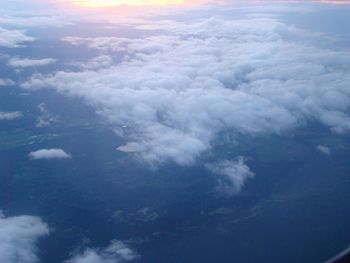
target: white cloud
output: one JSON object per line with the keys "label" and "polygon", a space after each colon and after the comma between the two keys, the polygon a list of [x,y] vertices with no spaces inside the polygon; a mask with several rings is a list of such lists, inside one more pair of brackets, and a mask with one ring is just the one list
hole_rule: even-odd
{"label": "white cloud", "polygon": [[329,147],[321,145],[319,145],[316,147],[318,151],[322,153],[322,154],[329,155],[331,154],[331,152],[329,148]]}
{"label": "white cloud", "polygon": [[0,262],[7,263],[35,263],[39,261],[36,255],[36,248],[35,244],[38,238],[48,235],[49,231],[48,227],[40,218],[32,216],[25,216],[5,217],[0,211]]}
{"label": "white cloud", "polygon": [[64,263],[120,263],[129,262],[133,261],[139,257],[136,252],[121,241],[112,241],[110,245],[103,249],[86,249],[83,253],[74,255],[71,259],[66,260]]}
{"label": "white cloud", "polygon": [[27,42],[31,42],[35,40],[34,38],[27,35],[26,35],[24,31],[20,30],[11,30],[0,27],[0,47],[14,48],[18,47],[22,47],[22,45],[20,44]]}
{"label": "white cloud", "polygon": [[54,123],[58,121],[59,117],[49,112],[46,108],[45,104],[43,103],[42,103],[38,105],[38,108],[40,112],[40,116],[37,117],[36,123],[36,127],[40,128],[47,127]]}
{"label": "white cloud", "polygon": [[53,159],[67,159],[71,158],[71,155],[65,152],[64,150],[60,149],[39,149],[41,150],[34,151],[29,153],[29,155],[30,159],[37,160],[44,159],[48,160]]}
{"label": "white cloud", "polygon": [[9,58],[8,65],[10,66],[18,68],[32,67],[43,66],[56,62],[56,59],[49,58],[37,59],[32,59],[15,57],[10,59]]}
{"label": "white cloud", "polygon": [[247,179],[254,177],[254,173],[250,169],[244,162],[244,157],[238,157],[237,160],[231,160],[233,161],[226,160],[222,161],[212,164],[207,165],[207,168],[213,173],[222,177],[219,180],[218,191],[224,195],[231,196],[240,192],[245,183]]}
{"label": "white cloud", "polygon": [[99,69],[111,66],[113,60],[110,56],[106,55],[101,55],[91,59],[86,62],[75,62],[71,63],[71,65],[76,66],[83,69]]}
{"label": "white cloud", "polygon": [[132,142],[130,142],[124,145],[120,145],[122,146],[117,147],[117,150],[122,152],[129,153],[133,153],[140,152],[144,150],[138,143]]}
{"label": "white cloud", "polygon": [[[23,47],[25,42],[31,42],[35,40],[35,38],[27,35],[26,31],[31,28],[61,27],[73,24],[78,20],[82,19],[80,15],[76,12],[71,12],[67,10],[57,8],[51,0],[49,4],[42,1],[34,1],[37,3],[42,2],[42,6],[34,8],[33,1],[28,5],[28,1],[19,1],[11,0],[9,1],[1,0],[0,15],[0,47],[14,48]],[[31,8],[27,7],[31,6]]]}
{"label": "white cloud", "polygon": [[[81,45],[86,45],[90,48],[92,48],[105,51],[126,51],[126,48],[128,44],[132,43],[137,40],[136,39],[134,40],[126,38],[112,37],[83,38],[81,37],[68,36],[61,39],[62,41],[70,43],[72,45],[78,46]],[[143,40],[138,40],[141,41]]]}
{"label": "white cloud", "polygon": [[348,114],[350,103],[350,52],[346,50],[335,50],[318,45],[326,38],[319,34],[315,34],[287,25],[276,19],[256,17],[245,19],[220,16],[209,18],[198,18],[184,22],[168,21],[161,24],[159,35],[141,38],[82,38],[72,37],[64,40],[76,45],[84,45],[106,52],[110,52],[122,58],[121,63],[106,68],[76,72],[60,71],[50,75],[34,75],[21,87],[30,89],[51,88],[68,95],[82,98],[110,121],[119,134],[142,149],[135,154],[152,164],[158,164],[170,160],[183,164],[190,164],[204,151],[210,150],[212,141],[221,130],[229,130],[235,133],[254,135],[264,133],[283,134],[311,120],[315,120],[327,126],[334,132],[343,133],[350,131],[350,118]]}
{"label": "white cloud", "polygon": [[0,120],[12,120],[17,119],[22,117],[24,115],[21,112],[17,111],[13,112],[0,112]]}
{"label": "white cloud", "polygon": [[0,87],[5,86],[11,86],[15,85],[15,82],[13,80],[9,79],[0,78]]}

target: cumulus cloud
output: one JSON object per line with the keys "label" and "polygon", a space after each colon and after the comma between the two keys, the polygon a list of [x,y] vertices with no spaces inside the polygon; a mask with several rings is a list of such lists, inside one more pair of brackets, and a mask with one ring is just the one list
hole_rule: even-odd
{"label": "cumulus cloud", "polygon": [[7,64],[10,66],[18,68],[32,67],[43,66],[56,62],[56,59],[49,58],[37,59],[32,59],[15,57],[10,59],[9,60]]}
{"label": "cumulus cloud", "polygon": [[268,133],[283,134],[311,120],[321,123],[337,133],[344,133],[350,131],[350,118],[348,114],[350,103],[350,52],[346,50],[338,50],[318,45],[324,40],[324,36],[308,32],[286,24],[274,18],[252,17],[248,19],[225,16],[216,16],[211,18],[199,18],[184,21],[169,21],[165,23],[144,25],[143,29],[161,29],[157,35],[139,38],[86,38],[72,37],[64,39],[75,45],[83,45],[119,56],[123,59],[120,63],[104,68],[94,69],[84,69],[79,72],[60,71],[49,75],[34,75],[21,87],[29,89],[52,88],[69,96],[81,97],[99,113],[109,120],[118,134],[141,150],[134,153],[150,163],[155,164],[171,160],[183,165],[192,163],[203,152],[211,149],[211,142],[221,131],[228,130],[234,133],[251,135]]}
{"label": "cumulus cloud", "polygon": [[246,164],[243,157],[238,157],[237,160],[226,160],[222,161],[212,164],[208,164],[207,167],[211,172],[221,177],[219,180],[219,184],[217,188],[219,192],[227,196],[231,196],[240,192],[245,183],[247,179],[254,177],[254,174]]}
{"label": "cumulus cloud", "polygon": [[26,42],[30,42],[35,40],[34,38],[27,35],[26,35],[24,31],[20,30],[11,30],[0,27],[0,47],[14,48],[18,47],[22,47],[21,43],[22,44]]}
{"label": "cumulus cloud", "polygon": [[329,155],[331,154],[331,152],[329,148],[329,147],[323,145],[319,145],[316,147],[318,151],[322,153],[322,154]]}
{"label": "cumulus cloud", "polygon": [[138,258],[138,254],[132,249],[127,246],[127,245],[120,241],[112,241],[108,247],[101,249],[90,249],[92,248],[87,249],[82,253],[77,254],[72,256],[72,258],[68,259],[63,263],[120,263],[131,262]]}
{"label": "cumulus cloud", "polygon": [[35,151],[29,153],[29,155],[30,159],[34,160],[38,160],[42,159],[46,160],[57,159],[67,159],[71,158],[71,155],[65,152],[64,150],[60,149],[43,149]]}
{"label": "cumulus cloud", "polygon": [[32,216],[24,216],[6,217],[0,212],[0,262],[9,263],[34,263],[39,262],[36,253],[36,241],[41,237],[48,235],[49,231],[48,227],[40,218]]}
{"label": "cumulus cloud", "polygon": [[17,111],[13,112],[0,112],[0,120],[12,120],[17,119],[22,117],[24,115],[21,112]]}

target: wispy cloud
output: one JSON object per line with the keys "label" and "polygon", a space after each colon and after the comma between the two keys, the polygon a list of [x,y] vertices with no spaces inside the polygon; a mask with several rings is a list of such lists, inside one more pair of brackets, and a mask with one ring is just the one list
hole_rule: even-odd
{"label": "wispy cloud", "polygon": [[23,58],[15,57],[10,59],[9,59],[7,64],[12,67],[21,68],[32,67],[45,66],[49,64],[56,62],[56,59],[50,58],[35,59]]}
{"label": "wispy cloud", "polygon": [[23,43],[27,42],[31,42],[35,40],[33,37],[29,36],[22,30],[13,30],[7,29],[0,27],[0,47],[14,48],[23,47]]}
{"label": "wispy cloud", "polygon": [[329,147],[322,145],[317,145],[317,147],[316,147],[318,151],[322,153],[322,154],[329,155],[331,154],[331,149],[330,151]]}
{"label": "wispy cloud", "polygon": [[7,86],[11,86],[15,85],[15,82],[13,80],[9,79],[0,78],[0,87]]}
{"label": "wispy cloud", "polygon": [[134,262],[135,259],[139,258],[138,254],[132,249],[122,242],[120,241],[113,240],[109,246],[105,248],[101,249],[95,249],[89,248],[85,250],[81,253],[77,253],[63,263],[119,263]]}
{"label": "wispy cloud", "polygon": [[109,67],[112,65],[113,60],[111,56],[105,55],[101,55],[96,57],[95,57],[85,62],[72,62],[71,65],[83,69],[89,69],[93,70]]}
{"label": "wispy cloud", "polygon": [[230,196],[234,195],[240,192],[244,185],[247,180],[254,177],[254,173],[250,169],[245,163],[244,157],[239,157],[235,160],[226,160],[211,164],[208,164],[207,167],[211,172],[221,177],[218,179],[219,184],[217,189],[220,193],[225,195]]}
{"label": "wispy cloud", "polygon": [[12,120],[17,119],[22,117],[24,115],[21,112],[17,111],[13,112],[0,112],[0,120]]}
{"label": "wispy cloud", "polygon": [[40,112],[40,114],[37,118],[36,127],[41,128],[47,127],[56,122],[60,119],[59,118],[57,115],[50,113],[51,112],[47,109],[45,104],[43,103],[42,103],[38,105],[38,108]]}

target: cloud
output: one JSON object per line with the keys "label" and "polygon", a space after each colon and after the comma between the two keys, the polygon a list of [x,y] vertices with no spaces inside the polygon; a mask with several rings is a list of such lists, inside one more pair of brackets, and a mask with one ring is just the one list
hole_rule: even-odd
{"label": "cloud", "polygon": [[48,235],[49,231],[48,227],[40,218],[32,216],[25,216],[5,217],[0,211],[0,262],[9,263],[35,263],[39,261],[36,255],[36,241],[41,237]]}
{"label": "cloud", "polygon": [[36,123],[36,127],[41,128],[47,127],[51,125],[53,123],[57,122],[59,118],[55,115],[49,112],[46,108],[45,104],[43,103],[42,103],[38,105],[38,108],[40,112],[40,116],[37,118]]}
{"label": "cloud", "polygon": [[[74,24],[78,20],[82,18],[77,12],[73,13],[62,9],[58,9],[51,0],[49,5],[48,2],[46,6],[42,5],[35,7],[33,1],[14,1],[14,0],[3,2],[6,0],[2,0],[2,5],[0,9],[0,47],[13,48],[24,47],[23,43],[29,42],[33,42],[35,38],[27,35],[26,30],[33,28],[61,27]],[[45,4],[44,1],[35,1],[39,3]]]}
{"label": "cloud", "polygon": [[74,62],[70,64],[73,66],[75,66],[84,69],[99,69],[108,67],[112,65],[113,60],[110,56],[106,55],[101,55],[91,59],[86,62]]}
{"label": "cloud", "polygon": [[131,262],[139,257],[137,253],[132,249],[127,246],[127,245],[120,241],[115,241],[114,239],[108,247],[101,249],[93,249],[89,248],[79,254],[74,255],[69,259],[63,263],[118,263]]}
{"label": "cloud", "polygon": [[142,146],[141,147],[138,143],[132,142],[130,142],[124,145],[122,145],[116,148],[118,149],[116,150],[127,153],[132,153],[139,152],[143,151]]}
{"label": "cloud", "polygon": [[331,154],[331,152],[329,148],[329,147],[321,145],[319,145],[316,147],[318,151],[322,153],[322,154],[329,155]]}
{"label": "cloud", "polygon": [[10,30],[0,27],[0,47],[14,48],[21,47],[23,46],[20,44],[27,42],[31,42],[35,40],[34,38],[27,35],[26,35],[24,31],[20,30]]}
{"label": "cloud", "polygon": [[[98,37],[84,38],[76,36],[69,36],[61,39],[62,41],[70,43],[70,44],[75,46],[84,45],[89,46],[87,47],[92,48],[104,51],[126,51],[127,44],[133,43],[136,39],[134,40],[126,38],[112,37]],[[141,42],[143,40],[137,39]]]}
{"label": "cloud", "polygon": [[34,160],[38,160],[42,159],[46,160],[57,159],[67,159],[71,158],[71,155],[67,153],[63,150],[61,149],[42,149],[32,152],[30,152],[29,155],[30,159]]}
{"label": "cloud", "polygon": [[65,14],[60,14],[57,11],[47,10],[45,10],[47,11],[39,10],[33,11],[27,13],[15,12],[8,10],[0,10],[0,24],[12,27],[25,28],[38,28],[57,27],[61,27],[73,24],[76,19],[71,15],[66,12]]}
{"label": "cloud", "polygon": [[56,59],[48,58],[39,59],[35,59],[21,58],[16,57],[9,59],[9,60],[7,64],[10,66],[18,68],[33,67],[41,66],[45,66],[52,63],[56,62]]}
{"label": "cloud", "polygon": [[235,160],[230,160],[232,161],[226,160],[222,161],[212,164],[208,164],[207,167],[211,172],[217,175],[221,176],[217,190],[221,193],[225,195],[230,196],[234,195],[241,191],[242,188],[247,179],[254,177],[254,173],[250,169],[244,162],[244,157],[239,157]]}
{"label": "cloud", "polygon": [[15,85],[15,82],[13,80],[9,79],[0,78],[0,87],[5,86],[11,86]]}
{"label": "cloud", "polygon": [[192,164],[200,154],[211,149],[211,143],[223,130],[238,134],[250,135],[265,134],[284,134],[311,121],[315,121],[327,126],[336,133],[347,133],[350,129],[350,118],[348,114],[350,103],[350,51],[342,49],[334,49],[324,43],[328,38],[324,35],[312,33],[286,24],[274,18],[254,17],[244,18],[217,15],[209,18],[199,18],[182,21],[168,21],[155,25],[150,21],[149,25],[145,24],[143,28],[160,29],[160,34],[138,38],[85,38],[72,37],[64,40],[76,45],[83,45],[121,57],[121,62],[104,68],[86,69],[76,72],[60,71],[47,75],[34,75],[21,86],[28,89],[52,88],[65,95],[83,98],[90,105],[96,108],[97,113],[105,117],[111,124],[118,134],[141,150],[133,154],[152,164],[159,164],[168,161],[174,161],[182,165]]}
{"label": "cloud", "polygon": [[13,112],[0,112],[0,120],[12,120],[17,119],[22,117],[24,115],[21,112],[17,111]]}

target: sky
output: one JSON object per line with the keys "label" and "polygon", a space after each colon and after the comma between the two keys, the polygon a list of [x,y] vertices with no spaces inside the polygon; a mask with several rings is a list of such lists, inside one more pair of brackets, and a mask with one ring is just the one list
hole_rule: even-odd
{"label": "sky", "polygon": [[[350,50],[347,44],[350,38],[349,23],[350,1],[245,1],[119,0],[94,1],[78,0],[35,1],[5,0],[0,8],[0,58],[3,66],[16,72],[18,79],[0,76],[0,86],[18,86],[26,92],[49,89],[68,97],[81,99],[109,124],[116,136],[124,140],[124,144],[119,145],[118,151],[132,153],[139,162],[146,163],[149,169],[156,169],[169,162],[185,167],[199,162],[201,156],[211,151],[213,142],[221,132],[229,131],[237,135],[252,135],[267,134],[287,136],[297,129],[316,122],[335,134],[347,134],[350,130]],[[21,215],[10,217],[0,214],[0,262],[16,262],[33,263],[38,262],[35,245],[37,240],[50,234],[50,226],[34,215]],[[204,167],[218,177],[218,191],[229,196],[237,195],[248,181],[259,175],[252,171],[244,155],[232,160],[220,160],[214,163],[203,163]],[[135,261],[140,255],[120,240],[112,240],[106,248],[87,248],[81,253],[67,255],[67,263],[98,262],[102,263]],[[89,51],[87,57],[78,59],[64,59],[54,54],[30,55],[30,46],[48,40]],[[27,154],[32,161],[46,159],[75,159],[64,148],[42,149]],[[50,114],[43,105],[39,106],[42,115],[38,117],[37,127],[48,126],[58,118]],[[4,112],[0,110],[0,121],[12,121],[24,117],[21,111]],[[315,145],[325,155],[332,154],[325,146]],[[92,30],[75,30],[93,24]],[[23,50],[28,50],[27,55],[23,55]]]}

